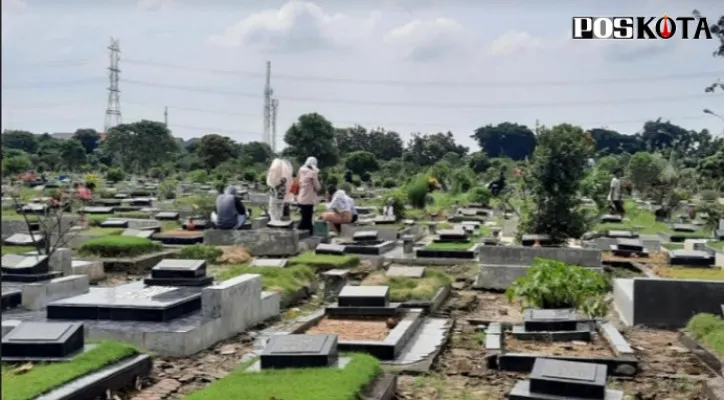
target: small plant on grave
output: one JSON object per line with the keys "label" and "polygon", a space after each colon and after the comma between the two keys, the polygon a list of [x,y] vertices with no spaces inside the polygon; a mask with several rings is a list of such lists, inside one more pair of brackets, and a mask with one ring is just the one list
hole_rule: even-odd
{"label": "small plant on grave", "polygon": [[553,309],[570,308],[575,308],[591,317],[602,317],[608,312],[608,304],[603,297],[611,289],[610,284],[604,276],[590,269],[571,265],[559,261],[537,258],[528,270],[525,276],[516,279],[506,291],[506,296],[510,302],[517,298],[522,300],[523,308]]}
{"label": "small plant on grave", "polygon": [[92,239],[86,242],[80,247],[79,252],[82,255],[90,255],[108,258],[123,257],[133,257],[162,250],[162,245],[149,239],[130,236],[105,236]]}
{"label": "small plant on grave", "polygon": [[692,317],[687,324],[686,329],[694,338],[701,339],[712,332],[720,330],[724,331],[724,321],[718,316],[712,314],[700,313]]}
{"label": "small plant on grave", "polygon": [[408,185],[407,190],[407,197],[410,205],[415,208],[420,209],[424,209],[427,203],[427,196],[429,192],[429,188],[427,179],[423,177],[424,178],[418,178]]}
{"label": "small plant on grave", "polygon": [[476,203],[481,204],[484,206],[488,205],[491,197],[491,193],[487,188],[483,187],[474,187],[470,192],[468,196],[469,203]]}
{"label": "small plant on grave", "polygon": [[176,257],[180,259],[201,259],[205,260],[209,263],[213,263],[217,261],[217,259],[223,255],[223,251],[217,247],[208,245],[200,244],[196,244],[192,245],[183,247]]}

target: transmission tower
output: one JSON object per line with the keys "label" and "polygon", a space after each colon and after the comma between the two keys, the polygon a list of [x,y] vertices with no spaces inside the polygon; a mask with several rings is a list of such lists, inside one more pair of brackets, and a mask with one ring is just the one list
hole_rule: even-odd
{"label": "transmission tower", "polygon": [[271,87],[270,81],[271,75],[271,62],[267,60],[266,65],[266,81],[264,89],[264,109],[263,113],[264,123],[264,129],[263,134],[262,141],[273,147],[271,140],[272,111],[272,101],[273,91]]}
{"label": "transmission tower", "polygon": [[112,128],[122,123],[122,118],[120,104],[119,78],[120,72],[119,64],[120,58],[120,48],[119,39],[111,38],[111,42],[109,46],[110,64],[108,68],[109,72],[109,78],[108,97],[104,128],[106,133]]}
{"label": "transmission tower", "polygon": [[164,111],[164,124],[167,128],[168,126],[168,108],[169,107],[165,106]]}
{"label": "transmission tower", "polygon": [[276,153],[277,137],[277,117],[279,101],[275,98],[273,98],[271,104],[271,109],[272,113],[271,120],[271,148],[274,153]]}

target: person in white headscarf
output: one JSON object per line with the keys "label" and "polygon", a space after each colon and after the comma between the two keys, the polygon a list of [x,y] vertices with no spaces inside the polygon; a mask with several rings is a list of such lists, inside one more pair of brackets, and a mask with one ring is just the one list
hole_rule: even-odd
{"label": "person in white headscarf", "polygon": [[278,158],[273,160],[267,174],[267,178],[266,182],[270,191],[268,211],[271,221],[281,221],[283,217],[284,204],[290,201],[291,194],[289,190],[292,183],[292,166],[288,161]]}
{"label": "person in white headscarf", "polygon": [[299,207],[301,219],[297,229],[304,230],[308,230],[312,235],[314,228],[313,220],[314,214],[314,209],[319,200],[317,195],[321,189],[321,185],[319,181],[319,171],[317,165],[318,163],[316,157],[309,157],[298,171],[297,177],[299,184],[299,192],[297,196],[297,203]]}

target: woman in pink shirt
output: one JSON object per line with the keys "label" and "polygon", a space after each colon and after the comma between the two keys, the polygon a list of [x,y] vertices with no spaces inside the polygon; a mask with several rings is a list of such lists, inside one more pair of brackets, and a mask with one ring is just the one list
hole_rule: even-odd
{"label": "woman in pink shirt", "polygon": [[321,185],[318,176],[319,171],[317,167],[317,159],[314,157],[309,157],[299,171],[297,175],[299,182],[299,193],[297,196],[297,203],[299,206],[301,219],[297,229],[304,230],[308,230],[312,235],[314,229],[313,220],[314,208],[318,202],[318,193],[321,189]]}

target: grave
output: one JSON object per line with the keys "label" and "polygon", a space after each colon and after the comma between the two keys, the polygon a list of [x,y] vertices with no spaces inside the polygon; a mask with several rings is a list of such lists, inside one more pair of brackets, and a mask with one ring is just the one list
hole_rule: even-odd
{"label": "grave", "polygon": [[159,220],[174,221],[179,219],[181,215],[177,212],[159,212],[155,215],[155,219]]}
{"label": "grave", "polygon": [[467,233],[462,229],[453,229],[451,230],[442,230],[438,232],[438,237],[437,242],[453,242],[457,243],[464,242],[470,242]]}
{"label": "grave", "polygon": [[674,224],[671,229],[675,232],[680,232],[693,233],[698,231],[699,229],[697,226],[689,224]]}
{"label": "grave", "polygon": [[668,250],[669,260],[669,264],[673,266],[703,267],[711,267],[715,265],[715,256],[707,251],[697,250],[676,249],[678,250]]}
{"label": "grave", "polygon": [[213,282],[213,278],[206,276],[206,260],[179,259],[164,259],[151,269],[151,276],[143,280],[145,284],[151,286],[205,286],[209,285]]}
{"label": "grave", "polygon": [[25,205],[20,208],[19,213],[24,214],[41,215],[45,215],[49,208],[48,204],[42,203],[30,203]]}
{"label": "grave", "polygon": [[134,198],[131,198],[129,202],[131,206],[136,207],[151,207],[152,205],[153,200],[151,198],[145,197],[138,197]]}
{"label": "grave", "polygon": [[395,241],[390,241],[380,240],[377,231],[360,231],[354,233],[352,241],[341,242],[340,245],[344,247],[344,252],[349,254],[372,255],[379,255],[389,251],[395,247]]}
{"label": "grave", "polygon": [[338,296],[338,307],[387,307],[389,302],[389,287],[385,286],[345,286]]}
{"label": "grave", "polygon": [[84,350],[84,332],[82,323],[50,322],[24,322],[3,337],[1,352],[3,362],[20,361],[48,361],[69,359]]}
{"label": "grave", "polygon": [[636,239],[618,239],[616,244],[610,245],[610,248],[613,254],[617,256],[624,257],[634,256],[639,257],[648,257],[648,250],[644,246],[643,241]]}
{"label": "grave", "polygon": [[5,310],[15,308],[21,304],[22,298],[22,292],[20,289],[7,287],[2,287],[2,310]]}
{"label": "grave", "polygon": [[124,219],[115,218],[111,218],[105,220],[99,224],[100,227],[105,228],[128,228],[129,225],[129,221]]}
{"label": "grave", "polygon": [[151,238],[156,232],[153,230],[146,230],[130,229],[126,229],[122,232],[121,236],[130,236],[146,238]]}
{"label": "grave", "polygon": [[438,237],[424,248],[414,250],[417,258],[463,259],[467,260],[476,258],[479,245],[471,242],[466,232],[462,229],[454,229],[450,230],[444,230],[438,231]]}
{"label": "grave", "polygon": [[606,232],[606,237],[611,238],[617,238],[634,239],[639,237],[639,234],[635,232],[631,231],[623,230],[609,230],[607,231]]}
{"label": "grave", "polygon": [[592,331],[595,330],[595,323],[590,319],[583,318],[576,313],[574,309],[526,309],[523,314],[523,325],[519,325],[513,326],[512,334],[516,339],[523,340],[556,341],[568,341],[575,340],[587,342],[591,340]]}
{"label": "grave", "polygon": [[390,266],[385,274],[389,277],[394,277],[417,278],[423,278],[425,271],[425,267],[419,267],[397,266]]}
{"label": "grave", "polygon": [[369,215],[373,213],[373,208],[369,207],[362,207],[358,206],[356,208],[358,215]]}
{"label": "grave", "polygon": [[541,247],[550,247],[554,245],[550,236],[546,234],[524,234],[521,238],[521,245],[525,247],[531,247],[536,245],[536,241]]}
{"label": "grave", "polygon": [[[294,229],[294,222],[291,220],[271,220],[265,225],[269,228],[279,229],[292,230]],[[249,224],[249,228],[251,227]]]}
{"label": "grave", "polygon": [[395,224],[396,222],[396,217],[392,216],[386,216],[382,215],[384,216],[377,216],[373,219],[373,223],[376,225],[388,225]]}
{"label": "grave", "polygon": [[211,229],[211,222],[204,218],[189,218],[182,224],[182,229],[192,231]]}
{"label": "grave", "polygon": [[605,215],[601,216],[600,221],[602,223],[620,223],[624,222],[622,216],[618,215],[606,214],[608,215]]}
{"label": "grave", "polygon": [[2,278],[4,282],[26,282],[24,283],[46,281],[62,276],[62,272],[58,271],[50,271],[49,258],[44,255],[39,256],[35,255],[26,256],[9,254],[2,257]]}
{"label": "grave", "polygon": [[345,255],[345,246],[340,245],[336,244],[321,243],[316,246],[315,250],[315,254],[341,255]]}
{"label": "grave", "polygon": [[542,358],[537,358],[530,375],[530,379],[517,382],[508,395],[509,400],[553,400],[576,399],[616,400],[623,400],[623,392],[605,388],[608,375],[608,366],[603,364],[579,362]]}
{"label": "grave", "polygon": [[17,233],[10,236],[3,241],[5,245],[12,246],[32,246],[36,243],[41,246],[44,244],[44,238],[42,234],[31,234]]}
{"label": "grave", "polygon": [[338,341],[336,335],[326,334],[313,335],[303,334],[291,334],[289,335],[275,335],[270,338],[260,357],[260,370],[272,369],[328,367],[335,365],[338,360]]}
{"label": "grave", "polygon": [[285,268],[288,264],[288,259],[261,258],[254,258],[249,265],[251,267],[266,267],[281,268]]}
{"label": "grave", "polygon": [[111,207],[87,206],[86,207],[82,207],[79,211],[82,213],[96,215],[108,214],[112,214],[114,213],[114,209],[115,208]]}

